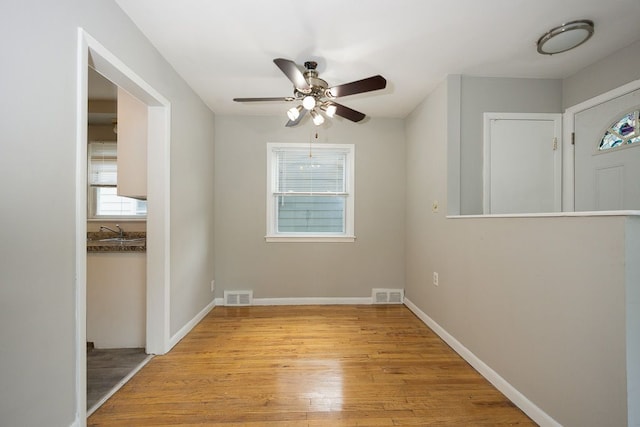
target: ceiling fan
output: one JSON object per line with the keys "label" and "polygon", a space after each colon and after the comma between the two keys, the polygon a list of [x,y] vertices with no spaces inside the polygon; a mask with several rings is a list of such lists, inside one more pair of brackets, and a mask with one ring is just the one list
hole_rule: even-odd
{"label": "ceiling fan", "polygon": [[365,114],[333,101],[337,98],[386,88],[386,79],[379,75],[352,82],[330,87],[326,81],[318,77],[317,63],[313,61],[304,62],[304,71],[290,59],[277,58],[273,61],[294,85],[293,96],[283,97],[249,98],[233,98],[235,102],[292,101],[301,101],[301,105],[289,109],[287,113],[289,120],[285,126],[290,127],[296,126],[305,116],[308,110],[315,125],[320,125],[325,121],[322,112],[329,117],[337,115],[357,123],[365,118]]}

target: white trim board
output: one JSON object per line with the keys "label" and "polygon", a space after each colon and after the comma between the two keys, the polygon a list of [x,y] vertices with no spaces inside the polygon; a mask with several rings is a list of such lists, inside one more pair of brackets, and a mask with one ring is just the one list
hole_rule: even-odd
{"label": "white trim board", "polygon": [[439,336],[457,353],[471,365],[478,372],[532,419],[541,426],[546,427],[563,427],[559,423],[531,401],[475,355],[461,343],[407,298],[405,296],[404,303],[413,313]]}
{"label": "white trim board", "polygon": [[[267,306],[300,305],[371,305],[372,301],[371,297],[304,297],[300,298],[254,298],[252,306]],[[224,306],[224,298],[216,298],[215,301],[216,305]]]}
{"label": "white trim board", "polygon": [[188,322],[175,334],[170,338],[168,351],[171,349],[180,341],[217,305],[215,298],[202,310],[192,319]]}
{"label": "white trim board", "polygon": [[372,302],[370,297],[307,297],[303,298],[265,298],[253,299],[253,306],[257,305],[266,306],[270,305],[274,306],[279,305],[370,305]]}

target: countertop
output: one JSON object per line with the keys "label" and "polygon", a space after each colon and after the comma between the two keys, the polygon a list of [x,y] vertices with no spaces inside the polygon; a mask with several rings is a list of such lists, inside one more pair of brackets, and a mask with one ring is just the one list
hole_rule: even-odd
{"label": "countertop", "polygon": [[124,236],[123,239],[118,239],[118,236],[111,232],[105,231],[98,232],[87,232],[87,252],[146,252],[146,232],[124,232]]}

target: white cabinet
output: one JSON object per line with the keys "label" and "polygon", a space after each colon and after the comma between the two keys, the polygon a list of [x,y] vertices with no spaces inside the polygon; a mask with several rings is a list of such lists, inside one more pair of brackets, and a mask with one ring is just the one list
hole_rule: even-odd
{"label": "white cabinet", "polygon": [[145,253],[135,252],[88,252],[87,257],[87,306],[86,333],[87,341],[94,342],[96,348],[143,348],[146,344],[146,258]]}
{"label": "white cabinet", "polygon": [[118,88],[117,111],[117,145],[118,195],[146,200],[147,192],[147,151],[148,129],[148,106],[121,88]]}

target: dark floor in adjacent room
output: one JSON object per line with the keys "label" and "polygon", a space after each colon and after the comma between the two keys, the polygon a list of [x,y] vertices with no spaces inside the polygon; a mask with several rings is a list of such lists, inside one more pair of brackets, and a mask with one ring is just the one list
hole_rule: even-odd
{"label": "dark floor in adjacent room", "polygon": [[133,370],[141,364],[148,356],[143,348],[105,349],[96,349],[88,346],[87,351],[87,410],[89,410],[105,396],[124,378]]}

